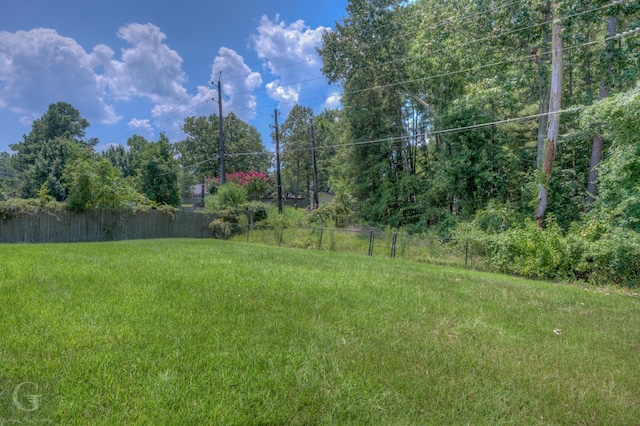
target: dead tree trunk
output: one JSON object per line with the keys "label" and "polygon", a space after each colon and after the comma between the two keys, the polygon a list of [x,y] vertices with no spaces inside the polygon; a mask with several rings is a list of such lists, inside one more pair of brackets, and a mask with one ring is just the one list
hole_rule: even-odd
{"label": "dead tree trunk", "polygon": [[556,14],[556,5],[554,5],[554,21],[552,25],[552,66],[551,87],[549,105],[549,123],[542,167],[542,182],[539,182],[538,204],[535,215],[535,219],[538,226],[541,227],[547,209],[549,188],[553,164],[556,154],[559,130],[563,73],[563,51],[560,24]]}

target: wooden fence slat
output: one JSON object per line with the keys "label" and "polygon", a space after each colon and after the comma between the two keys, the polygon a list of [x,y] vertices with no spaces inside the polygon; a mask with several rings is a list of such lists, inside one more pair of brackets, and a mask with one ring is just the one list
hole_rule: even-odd
{"label": "wooden fence slat", "polygon": [[59,242],[94,241],[163,238],[208,238],[213,236],[207,225],[216,217],[211,214],[203,214],[192,211],[177,211],[174,217],[155,210],[134,213],[128,210],[104,209],[97,209],[75,214],[69,211],[51,212],[40,211],[34,214],[20,214],[5,221],[0,220],[0,243]]}

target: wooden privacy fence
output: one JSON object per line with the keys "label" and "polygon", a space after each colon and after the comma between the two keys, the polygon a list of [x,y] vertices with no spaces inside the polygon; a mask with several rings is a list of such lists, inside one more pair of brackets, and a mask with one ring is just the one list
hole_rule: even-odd
{"label": "wooden privacy fence", "polygon": [[212,234],[208,226],[215,216],[192,211],[178,211],[173,215],[155,210],[144,212],[135,212],[123,209],[96,209],[80,213],[63,210],[54,212],[40,211],[30,214],[26,213],[18,214],[7,220],[0,220],[0,243],[41,242],[84,242],[135,239],[168,238],[210,238]]}

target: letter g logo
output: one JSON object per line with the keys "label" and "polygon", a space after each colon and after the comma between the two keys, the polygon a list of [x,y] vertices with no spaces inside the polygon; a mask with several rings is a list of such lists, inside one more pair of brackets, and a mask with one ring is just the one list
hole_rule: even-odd
{"label": "letter g logo", "polygon": [[40,399],[41,395],[35,394],[39,389],[38,384],[27,381],[21,383],[16,386],[13,392],[13,403],[20,411],[31,412],[38,410],[40,403]]}

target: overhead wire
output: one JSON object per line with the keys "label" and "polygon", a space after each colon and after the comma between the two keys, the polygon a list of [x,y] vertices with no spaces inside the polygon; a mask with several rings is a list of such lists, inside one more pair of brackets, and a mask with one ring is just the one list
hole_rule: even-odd
{"label": "overhead wire", "polygon": [[[335,93],[325,96],[286,102],[280,102],[276,105],[269,105],[252,108],[232,100],[231,97],[244,94],[251,94],[266,91],[266,88],[255,89],[257,90],[237,92],[227,96],[234,104],[260,115],[266,116],[270,114],[260,112],[259,109],[270,108],[297,103],[326,99],[332,96],[354,94],[359,91]],[[404,84],[408,84],[461,73],[500,65],[515,61],[512,59],[481,66],[452,72],[389,84],[361,90],[362,91],[386,88]],[[156,125],[170,121],[203,105],[211,100],[207,99],[190,106],[186,111],[178,111],[171,115],[164,114],[147,120],[151,123]],[[464,47],[472,44],[515,33],[548,24],[553,21],[546,21],[531,26],[509,31],[470,41],[459,46]],[[626,2],[623,0],[563,17],[560,19],[568,19],[608,8]],[[285,87],[305,84],[323,79],[323,76],[284,84],[278,87]],[[481,11],[462,17],[452,17],[448,19],[460,22],[465,18],[486,14],[498,8]],[[170,110],[191,99],[191,95],[188,94],[168,105]],[[415,58],[416,57],[395,60],[384,63],[362,68],[360,70],[366,70],[372,67],[395,63]],[[595,44],[598,42],[590,42],[566,48],[567,49]],[[117,129],[107,133],[107,135],[126,130],[127,128]],[[520,2],[516,1],[501,6],[500,9]],[[271,59],[281,58],[298,54],[292,53]],[[528,55],[514,60],[519,60],[530,57]],[[375,43],[381,43],[386,40],[382,39]],[[389,39],[391,40],[402,36],[396,36]],[[174,130],[174,134],[179,133]],[[297,64],[308,62],[304,61]]]}
{"label": "overhead wire", "polygon": [[[530,120],[544,116],[580,111],[581,107],[566,109],[559,111],[498,120],[490,122],[447,129],[436,130],[414,135],[414,137],[427,137],[436,135],[470,130],[490,126],[526,120]],[[484,68],[501,64],[527,59],[530,55],[464,70],[459,70],[418,79],[410,80],[372,87],[350,92],[343,92],[343,94],[357,93],[368,90],[381,89],[432,78],[436,78]],[[618,39],[636,34],[640,34],[640,27],[639,27],[599,40],[582,43],[562,48],[563,51],[591,45],[607,43],[609,41]],[[348,144],[340,144],[325,146],[319,146],[315,149],[321,149],[334,148],[348,146],[354,146],[387,142],[405,138],[407,135],[383,138],[373,140],[352,142]],[[257,151],[243,153],[229,154],[229,156],[258,155],[275,154],[275,151]],[[291,149],[287,152],[307,151],[312,148],[301,148],[299,149]],[[220,157],[219,156],[203,161],[204,162],[212,161]],[[193,165],[183,166],[185,168],[193,167]],[[552,50],[544,53],[552,53]]]}
{"label": "overhead wire", "polygon": [[[166,116],[177,106],[183,104],[193,97],[186,93],[184,96],[168,104],[169,112],[162,114],[157,117],[146,117],[141,120],[147,120],[149,124],[153,124],[157,127],[158,125],[172,120],[182,115],[188,111],[192,111],[208,102],[207,100],[193,104],[187,111],[178,111],[172,115]],[[498,10],[519,3],[515,1],[500,6],[466,15],[461,17],[451,17],[431,26],[435,29],[449,22],[461,22],[467,19],[487,13],[490,11]],[[318,47],[314,47],[271,58],[264,58],[268,61],[273,61],[287,57],[300,55],[302,53],[315,50]],[[419,31],[423,31],[424,29],[411,31],[403,35],[397,35],[376,41],[373,45],[394,40],[403,37],[414,34]],[[303,84],[324,79],[324,75],[319,77],[307,79],[281,85],[278,87],[285,87]],[[290,64],[270,68],[271,73],[276,70],[307,63],[310,61],[308,59]],[[102,138],[130,130],[130,126],[128,125],[99,136],[103,137]],[[251,91],[238,92],[231,95],[250,94],[267,91],[267,87]],[[241,75],[228,77],[224,80],[231,80],[237,78],[245,77],[249,75],[245,73]],[[223,69],[222,72],[236,69],[240,69],[252,64],[243,64],[243,67],[229,68]],[[252,110],[259,114],[263,114],[245,106],[245,110]],[[263,60],[252,65],[257,65],[264,64]],[[422,13],[418,9],[417,13]],[[236,102],[232,102],[238,105],[240,105]],[[203,85],[207,85],[206,81]]]}
{"label": "overhead wire", "polygon": [[[541,117],[580,111],[583,107],[573,107],[554,112],[542,113],[524,116],[491,121],[477,124],[417,133],[411,136],[417,138],[423,138],[426,140],[437,135],[473,130],[475,129],[522,121],[532,120]],[[313,148],[309,147],[303,148],[293,148],[285,150],[287,153],[307,152],[313,149],[318,150],[342,148],[393,142],[406,139],[408,135],[401,135],[397,136],[391,136],[382,138],[329,145],[318,145]],[[253,155],[275,155],[276,151],[255,151],[229,154],[225,154],[225,158],[229,158]],[[197,165],[212,161],[218,160],[221,156],[218,153],[210,158],[184,166],[179,169],[189,169]],[[157,176],[179,172],[175,170]]]}
{"label": "overhead wire", "polygon": [[[397,82],[367,87],[362,89],[352,90],[317,98],[306,99],[293,102],[281,102],[277,105],[283,105],[321,99],[327,99],[331,96],[337,95],[342,96],[356,94],[368,91],[385,89],[440,78],[476,71],[501,65],[530,59],[532,55],[523,55],[523,56],[463,69],[422,77],[412,79],[408,79]],[[564,51],[592,45],[601,44],[611,40],[620,38],[620,34],[598,41],[586,42],[562,48],[561,50]],[[273,108],[273,105],[268,105],[257,108]],[[540,54],[548,54],[553,52],[553,50],[542,52]],[[637,31],[634,30],[625,35],[631,35]]]}

